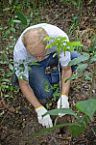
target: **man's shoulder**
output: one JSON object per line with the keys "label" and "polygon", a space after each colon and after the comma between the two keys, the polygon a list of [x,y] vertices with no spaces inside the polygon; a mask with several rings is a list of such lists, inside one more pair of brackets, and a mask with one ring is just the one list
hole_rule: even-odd
{"label": "man's shoulder", "polygon": [[16,43],[14,49],[14,54],[13,52],[14,56],[13,54],[15,60],[24,59],[26,58],[27,54],[26,50],[20,39],[21,38],[19,38]]}

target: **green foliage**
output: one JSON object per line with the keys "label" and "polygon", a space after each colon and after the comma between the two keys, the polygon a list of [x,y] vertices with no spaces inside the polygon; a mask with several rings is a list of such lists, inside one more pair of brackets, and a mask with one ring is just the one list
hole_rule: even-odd
{"label": "green foliage", "polygon": [[81,15],[83,15],[82,12],[83,2],[85,1],[81,0],[61,0],[61,2],[65,3],[71,7],[73,6],[73,9],[74,7],[77,11],[78,12],[74,15],[72,15],[70,27],[69,25],[68,35],[70,36],[74,36],[73,35],[76,29],[77,30],[79,28],[80,20]]}
{"label": "green foliage", "polygon": [[68,115],[66,114],[70,115],[75,116],[73,117],[77,118],[77,115],[74,113],[76,112],[74,112],[70,109],[66,109],[68,108],[64,109],[52,109],[52,110],[47,112],[46,114],[55,115],[57,115],[61,113],[62,114]]}
{"label": "green foliage", "polygon": [[[88,52],[84,53],[86,52],[82,52],[80,56],[79,57],[74,59],[69,62],[69,66],[73,66],[77,65],[77,67],[76,74],[73,74],[73,76],[67,80],[70,80],[77,79],[77,78],[82,76],[83,75],[83,78],[84,77],[90,80],[92,80],[92,79],[94,76],[95,68],[93,68],[94,70],[93,69],[93,74],[88,76],[88,73],[87,73],[87,78],[85,74],[84,76],[83,73],[84,74],[87,70],[87,69],[89,66],[91,64],[96,62],[96,52],[95,37],[94,35],[92,45],[90,49],[89,48]],[[60,36],[55,38],[51,37],[47,37],[46,36],[45,41],[51,42],[47,45],[46,49],[54,47],[56,47],[56,49],[59,55],[62,52],[68,51],[72,52],[73,51],[77,48],[78,50],[78,47],[82,47],[82,44],[78,41],[74,42],[76,41],[70,42],[69,40],[69,43],[65,37],[63,37]]]}
{"label": "green foliage", "polygon": [[[40,22],[40,17],[39,8],[38,10],[35,6],[35,9],[32,3],[34,2],[29,0],[25,0],[21,2],[20,2],[17,0],[13,1],[13,0],[8,3],[6,7],[2,7],[3,12],[10,14],[11,14],[11,18],[9,14],[9,16],[6,22],[6,25],[4,25],[0,24],[0,33],[2,37],[1,36],[2,45],[1,43],[0,61],[1,67],[0,69],[1,73],[0,86],[0,90],[2,94],[2,97],[8,100],[9,100],[14,97],[13,92],[15,92],[19,90],[18,88],[14,88],[12,85],[11,79],[14,72],[13,65],[13,49],[16,42],[17,38],[24,29],[24,28],[28,26],[31,22],[32,20],[32,24]],[[25,14],[24,10],[25,8],[29,8],[30,12]],[[21,67],[23,69],[24,69],[22,65]],[[31,12],[31,8],[32,6],[32,10]],[[39,16],[39,20],[38,18]],[[4,45],[3,43],[4,41]],[[27,12],[27,9],[26,10]]]}
{"label": "green foliage", "polygon": [[84,115],[85,116],[79,117],[78,118],[76,121],[76,123],[71,123],[73,124],[69,126],[69,130],[73,137],[76,137],[82,134],[82,132],[83,134],[86,129],[89,122],[89,118],[88,117]]}
{"label": "green foliage", "polygon": [[56,47],[56,51],[58,52],[59,55],[62,51],[63,52],[65,53],[65,51],[70,51],[70,52],[74,51],[75,47],[82,47],[82,44],[78,41],[69,42],[66,37],[59,36],[54,38],[55,37],[49,37],[49,36],[44,39],[44,40],[49,42],[51,43],[47,45],[46,49],[48,49],[49,47],[49,49],[53,47]]}
{"label": "green foliage", "polygon": [[[34,134],[36,136],[38,136],[48,134],[51,132],[52,132],[58,128],[60,128],[66,126],[70,129],[69,130],[73,137],[77,137],[78,136],[85,131],[89,123],[93,118],[96,112],[96,99],[87,99],[89,100],[81,101],[77,102],[76,105],[76,111],[74,112],[73,110],[69,109],[53,109],[47,112],[47,114],[54,115],[52,116],[57,115],[57,117],[59,113],[63,113],[69,115],[71,115],[75,117],[75,119],[74,123],[66,123],[58,125],[59,124],[54,125],[54,127],[47,129],[43,129],[39,132]],[[75,113],[76,112],[78,113]],[[82,113],[84,114],[81,114]]]}
{"label": "green foliage", "polygon": [[[78,65],[77,67],[76,74],[70,78],[72,81],[72,77],[74,79],[79,77],[83,75],[84,79],[87,80],[91,80],[91,81],[93,85],[93,80],[95,80],[96,70],[96,64],[95,66],[96,60],[96,43],[95,39],[96,37],[95,34],[92,38],[92,43],[90,47],[87,51],[88,52],[82,52],[80,56],[79,57],[74,59],[69,62],[69,66]],[[87,68],[91,65],[93,65],[92,70],[91,72],[87,72]],[[84,76],[83,74],[84,72]],[[95,87],[94,85],[93,87]],[[92,91],[91,89],[90,91]]]}
{"label": "green foliage", "polygon": [[88,66],[88,64],[86,63],[84,64],[79,64],[77,68],[77,74],[80,74],[81,75],[85,70]]}
{"label": "green foliage", "polygon": [[85,73],[84,71],[84,80],[87,81],[92,81],[92,74],[91,73],[86,71]]}
{"label": "green foliage", "polygon": [[80,64],[80,63],[85,61],[89,59],[89,54],[87,53],[83,53],[83,55],[81,55],[77,58],[74,59],[69,62],[69,66],[76,65],[76,64]]}
{"label": "green foliage", "polygon": [[91,39],[92,42],[90,48],[87,50],[90,52],[91,54],[91,52],[96,54],[96,34],[92,36]]}
{"label": "green foliage", "polygon": [[[73,137],[74,135],[74,137],[78,136],[85,131],[87,127],[89,122],[93,119],[94,115],[96,112],[96,99],[87,99],[89,100],[81,101],[77,102],[76,105],[76,111],[77,113],[70,109],[53,109],[47,112],[48,114],[53,115],[57,115],[57,117],[59,113],[64,114],[71,115],[75,117],[75,123],[71,123],[67,124],[68,127]],[[95,60],[95,56],[92,54],[96,54],[95,52],[95,48],[93,52],[91,48],[91,54],[88,52],[82,52],[82,54],[77,58],[70,61],[69,66],[78,65],[76,72],[71,78],[69,78],[70,80],[75,79],[76,79],[85,73],[86,69],[88,68],[89,64],[93,63]],[[77,47],[75,46],[82,46],[80,42],[69,42],[63,37],[59,37],[55,38],[55,39],[51,37],[52,38],[46,37],[48,38],[44,39],[50,42],[51,40],[51,42],[47,47],[47,48],[56,47],[59,54],[63,51],[65,54],[65,51],[75,51],[73,50]],[[55,130],[54,129],[58,128],[58,125],[56,125],[51,129]],[[89,79],[91,76],[91,74],[89,78],[88,77],[89,75],[87,75],[87,79]],[[61,126],[64,126],[64,124],[61,124]],[[94,45],[93,45],[94,47],[96,46]],[[66,127],[66,124],[65,125]]]}
{"label": "green foliage", "polygon": [[[1,25],[0,26],[0,33],[2,34],[2,38],[1,39],[5,41],[9,41],[11,43],[8,43],[4,49],[0,53],[1,57],[0,58],[0,63],[2,67],[0,69],[1,74],[0,85],[0,91],[4,98],[8,98],[9,99],[13,97],[13,93],[15,89],[12,85],[10,79],[14,70],[13,71],[12,53],[14,45],[14,43],[16,40],[17,36],[15,36],[15,34],[17,35],[27,26],[32,23],[33,24],[40,22],[40,17],[39,9],[36,9],[35,2],[28,0],[24,0],[23,3],[17,0],[13,1],[10,1],[10,7],[2,7],[1,10],[6,11],[13,13],[13,18],[12,16],[11,20],[9,16],[8,22],[5,27]],[[41,134],[43,135],[51,132],[58,128],[65,126],[69,126],[68,127],[71,132],[73,136],[77,136],[84,132],[90,120],[92,120],[94,115],[96,111],[96,99],[88,99],[90,100],[81,101],[77,103],[76,104],[76,112],[70,109],[63,109],[57,110],[59,109],[49,111],[48,113],[52,115],[58,115],[58,113],[63,113],[71,115],[76,118],[75,119],[75,123],[66,123],[54,126],[53,128],[45,129],[43,129]],[[82,53],[82,55],[78,58],[69,63],[70,66],[79,64],[78,65],[77,69],[77,73],[73,75],[70,79],[70,80],[78,78],[82,72],[84,72],[86,77],[86,80],[91,80],[91,82],[94,78],[94,74],[93,76],[94,70],[96,73],[96,68],[94,65],[92,73],[86,73],[86,67],[87,69],[90,64],[92,64],[96,63],[96,37],[95,35],[92,39],[92,44],[87,53]],[[62,51],[75,51],[73,50],[77,48],[75,47],[80,47],[82,46],[80,42],[67,42],[66,38],[62,38],[58,37],[59,38],[53,39],[54,38],[47,38],[48,42],[51,39],[54,41],[49,46],[49,48],[50,48],[54,46],[57,46],[57,50],[59,54]],[[79,24],[79,15],[74,15],[72,18],[72,23],[70,27],[69,33],[71,33],[72,34]],[[70,3],[79,9],[82,7],[82,1],[70,0],[61,0],[68,3]],[[24,8],[28,8],[32,9],[31,13],[28,16],[23,13]],[[41,3],[41,5],[45,3],[47,1],[43,0],[39,2]],[[90,4],[94,1],[90,0],[89,2]],[[18,34],[16,34],[18,30],[19,30]],[[14,38],[12,37],[13,35],[14,33]],[[58,95],[56,91],[57,97]]]}
{"label": "green foliage", "polygon": [[74,32],[79,26],[79,14],[75,14],[77,15],[73,15],[71,19],[71,23],[68,31],[69,36],[71,36]]}
{"label": "green foliage", "polygon": [[80,111],[84,113],[92,120],[93,116],[96,111],[96,99],[88,99],[90,100],[81,101],[76,104],[76,108]]}
{"label": "green foliage", "polygon": [[93,55],[90,60],[90,63],[92,63],[96,62],[96,54],[93,54]]}
{"label": "green foliage", "polygon": [[51,128],[44,128],[42,129],[38,132],[36,132],[32,134],[33,137],[37,137],[47,135],[54,132],[55,130],[63,127],[69,126],[73,125],[70,123],[63,123],[65,124],[60,124],[55,126]]}
{"label": "green foliage", "polygon": [[[19,21],[23,24],[21,25],[27,25],[27,19],[23,13],[19,11],[17,11],[16,16],[17,16],[17,20],[21,20]],[[14,22],[16,22],[15,20]]]}

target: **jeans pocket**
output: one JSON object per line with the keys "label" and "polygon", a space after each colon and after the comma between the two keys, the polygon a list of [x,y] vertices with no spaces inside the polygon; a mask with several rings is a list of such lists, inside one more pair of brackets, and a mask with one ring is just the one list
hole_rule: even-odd
{"label": "jeans pocket", "polygon": [[56,70],[55,70],[51,72],[51,76],[52,84],[59,83],[59,73],[58,69]]}

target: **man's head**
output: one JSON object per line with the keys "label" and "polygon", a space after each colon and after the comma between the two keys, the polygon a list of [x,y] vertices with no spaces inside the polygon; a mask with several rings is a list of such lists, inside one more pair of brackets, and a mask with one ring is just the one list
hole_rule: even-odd
{"label": "man's head", "polygon": [[45,30],[41,28],[34,28],[32,29],[31,29],[24,33],[23,38],[23,42],[28,52],[32,55],[36,57],[43,57],[45,55],[46,51],[45,46],[46,48],[47,42],[44,41],[44,39],[47,35],[48,36]]}

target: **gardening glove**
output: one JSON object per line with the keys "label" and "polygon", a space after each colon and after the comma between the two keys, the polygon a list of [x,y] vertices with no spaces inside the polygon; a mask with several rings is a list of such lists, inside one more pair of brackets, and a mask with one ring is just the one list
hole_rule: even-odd
{"label": "gardening glove", "polygon": [[[58,109],[63,108],[69,108],[69,106],[68,97],[65,95],[60,95],[62,96],[58,99],[57,103],[57,107]],[[64,113],[59,113],[58,115],[61,117],[65,115]]]}
{"label": "gardening glove", "polygon": [[[51,118],[49,114],[44,115],[45,113],[47,113],[47,111],[45,107],[41,106],[35,109],[36,113],[37,113],[37,118],[38,118],[38,121],[42,126],[45,126],[46,128],[53,127],[52,121]],[[43,115],[44,115],[44,116]]]}

